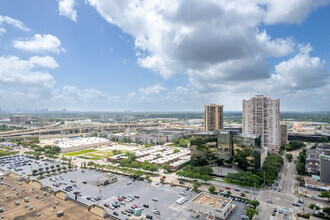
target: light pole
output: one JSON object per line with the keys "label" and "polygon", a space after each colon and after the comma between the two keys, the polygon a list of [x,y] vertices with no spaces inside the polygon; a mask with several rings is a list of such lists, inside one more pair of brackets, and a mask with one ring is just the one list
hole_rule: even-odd
{"label": "light pole", "polygon": [[119,196],[120,187],[117,187],[118,191],[118,198]]}
{"label": "light pole", "polygon": [[157,199],[154,200],[155,204],[155,208],[153,209],[157,210],[156,207]]}

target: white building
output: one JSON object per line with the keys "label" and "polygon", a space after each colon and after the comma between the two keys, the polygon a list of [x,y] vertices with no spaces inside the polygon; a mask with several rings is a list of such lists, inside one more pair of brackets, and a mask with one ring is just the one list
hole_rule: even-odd
{"label": "white building", "polygon": [[190,205],[190,209],[193,210],[201,215],[207,219],[207,217],[212,216],[216,219],[227,219],[230,214],[235,207],[236,206],[232,203],[232,199],[226,198],[221,196],[208,194],[204,193],[200,193],[191,200]]}
{"label": "white building", "polygon": [[269,152],[275,153],[279,152],[281,143],[281,137],[280,114],[280,99],[273,100],[262,95],[258,95],[248,100],[243,100],[243,133],[250,134],[257,134],[261,135],[261,147],[267,148]]}

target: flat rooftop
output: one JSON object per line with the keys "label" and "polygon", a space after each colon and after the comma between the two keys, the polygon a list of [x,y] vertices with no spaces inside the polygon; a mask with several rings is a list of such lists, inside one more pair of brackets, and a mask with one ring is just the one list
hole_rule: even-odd
{"label": "flat rooftop", "polygon": [[199,195],[192,200],[192,202],[206,206],[213,207],[214,207],[219,210],[223,210],[226,206],[228,204],[231,202],[231,199],[225,198],[220,196],[207,194],[204,193],[200,193]]}
{"label": "flat rooftop", "polygon": [[[55,197],[53,193],[47,193],[47,195],[43,195],[44,191],[35,188],[32,191],[32,186],[26,183],[26,181],[18,181],[14,178],[9,176],[3,176],[3,178],[0,182],[3,182],[10,185],[8,188],[6,185],[0,185],[0,203],[4,210],[0,215],[5,217],[3,219],[25,220],[46,219],[51,220],[60,219],[55,214],[60,211],[64,211],[64,215],[61,219],[74,219],[87,220],[92,219],[94,220],[103,219],[94,214],[90,213],[86,208],[75,203],[70,201],[65,201],[56,197]],[[24,199],[25,197],[29,197],[29,202],[25,202]],[[19,200],[21,205],[15,205],[15,202]],[[39,199],[34,197],[39,194]],[[6,195],[10,195],[10,198],[6,198]],[[57,204],[55,209],[53,208],[55,204]],[[30,207],[34,208],[30,211]],[[40,213],[40,217],[36,216]],[[15,191],[11,189],[16,188]],[[26,204],[29,206],[25,208]]]}

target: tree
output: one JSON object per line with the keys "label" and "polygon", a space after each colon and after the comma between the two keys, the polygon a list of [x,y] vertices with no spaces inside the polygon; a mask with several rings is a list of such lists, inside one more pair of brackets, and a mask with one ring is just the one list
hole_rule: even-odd
{"label": "tree", "polygon": [[327,208],[323,208],[323,212],[324,212],[328,215],[330,215],[330,207],[325,207]]}
{"label": "tree", "polygon": [[252,200],[252,202],[250,199],[249,204],[250,204],[254,206],[255,208],[260,205],[260,202],[256,200]]}
{"label": "tree", "polygon": [[313,210],[319,210],[320,208],[320,207],[313,203],[311,203],[308,207]]}
{"label": "tree", "polygon": [[178,149],[174,149],[173,151],[174,155],[175,153],[179,153],[181,151]]}
{"label": "tree", "polygon": [[197,192],[199,187],[202,185],[202,184],[198,182],[194,182],[193,187],[193,191]]}
{"label": "tree", "polygon": [[204,182],[205,180],[205,183],[210,180],[212,179],[212,177],[208,175],[201,175],[200,180],[201,178]]}
{"label": "tree", "polygon": [[170,169],[170,168],[169,164],[163,164],[161,167],[162,169],[168,171],[169,173]]}
{"label": "tree", "polygon": [[251,220],[252,218],[255,214],[259,214],[258,213],[255,209],[251,208],[247,208],[246,211],[246,215],[250,217]]}
{"label": "tree", "polygon": [[287,155],[286,153],[286,158],[287,158],[290,163],[293,157],[293,155],[288,153]]}
{"label": "tree", "polygon": [[212,194],[214,194],[215,190],[216,190],[215,186],[211,185],[208,190],[210,190],[208,191]]}
{"label": "tree", "polygon": [[241,192],[240,195],[241,197],[245,197],[247,195],[243,192]]}
{"label": "tree", "polygon": [[330,196],[330,192],[328,191],[324,191],[322,192],[321,193],[321,197],[323,198],[327,198],[329,202]]}
{"label": "tree", "polygon": [[238,167],[245,171],[247,171],[250,166],[252,165],[250,161],[246,158],[251,157],[254,155],[254,151],[249,147],[243,147],[243,149],[237,149],[234,155],[234,162],[237,163]]}
{"label": "tree", "polygon": [[227,191],[227,195],[230,196],[232,194],[231,191]]}

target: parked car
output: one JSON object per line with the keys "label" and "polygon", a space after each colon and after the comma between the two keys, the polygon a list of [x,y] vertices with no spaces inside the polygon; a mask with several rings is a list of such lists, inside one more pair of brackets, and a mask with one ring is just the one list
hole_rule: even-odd
{"label": "parked car", "polygon": [[301,206],[297,203],[293,202],[292,205],[298,207],[299,207]]}

